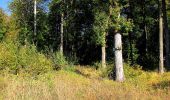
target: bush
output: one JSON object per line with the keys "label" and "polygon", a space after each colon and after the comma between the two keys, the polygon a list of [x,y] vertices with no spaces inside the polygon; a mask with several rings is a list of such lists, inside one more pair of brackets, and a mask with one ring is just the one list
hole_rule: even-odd
{"label": "bush", "polygon": [[[136,78],[142,74],[143,74],[142,67],[138,65],[130,66],[130,65],[126,63],[125,62],[123,66],[125,77],[125,78],[129,79],[134,78]],[[95,68],[97,65],[101,73],[100,76],[103,77],[109,77],[110,79],[114,79],[116,74],[115,73],[114,66],[115,68],[114,64],[109,62],[107,65],[107,67],[105,69],[101,68],[101,63],[96,63],[94,64]]]}
{"label": "bush", "polygon": [[23,70],[27,72],[35,75],[38,74],[45,73],[51,70],[52,70],[52,62],[51,60],[46,58],[45,55],[42,54],[37,52],[36,47],[34,46],[27,46],[29,47],[24,47],[20,48],[19,57],[19,63]]}
{"label": "bush", "polygon": [[128,78],[135,78],[143,74],[142,67],[138,65],[130,66],[130,65],[125,63],[124,65],[124,69],[125,77]]}
{"label": "bush", "polygon": [[55,69],[60,69],[66,67],[67,64],[68,66],[68,61],[67,63],[66,58],[62,53],[58,52],[56,52],[52,54],[52,60],[55,67]]}
{"label": "bush", "polygon": [[102,63],[100,62],[96,62],[94,63],[93,63],[92,67],[93,67],[98,70],[100,71],[100,76],[103,77],[110,77],[111,78],[110,74],[114,71],[113,70],[114,65],[113,64],[109,62],[106,64],[106,68],[102,68]]}
{"label": "bush", "polygon": [[24,46],[20,46],[19,43],[15,42],[4,42],[0,44],[0,70],[7,70],[12,73],[16,74],[24,72],[25,73],[27,73],[31,75],[37,75],[48,72],[49,71],[52,69],[52,61],[46,58],[45,55],[42,54],[37,51],[35,46],[31,45]]}
{"label": "bush", "polygon": [[0,68],[1,70],[8,69],[12,70],[16,70],[18,69],[17,65],[18,67],[18,49],[17,45],[19,44],[10,42],[6,43],[8,42],[4,42],[0,44]]}
{"label": "bush", "polygon": [[95,62],[91,65],[96,69],[101,69],[102,67],[102,66],[101,62]]}

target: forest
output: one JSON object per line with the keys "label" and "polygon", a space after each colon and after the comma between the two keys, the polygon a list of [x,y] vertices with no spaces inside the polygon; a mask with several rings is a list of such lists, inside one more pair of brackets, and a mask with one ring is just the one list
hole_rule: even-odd
{"label": "forest", "polygon": [[170,0],[9,0],[8,5],[9,12],[8,13],[2,8],[0,8],[0,100],[169,100],[170,96],[170,13]]}

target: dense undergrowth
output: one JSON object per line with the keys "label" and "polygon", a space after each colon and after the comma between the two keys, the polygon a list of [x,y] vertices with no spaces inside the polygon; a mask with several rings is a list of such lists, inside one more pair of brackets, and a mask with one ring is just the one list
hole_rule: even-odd
{"label": "dense undergrowth", "polygon": [[11,42],[4,42],[0,43],[0,70],[7,71],[10,73],[16,74],[23,73],[31,75],[36,75],[48,72],[48,71],[52,70],[52,61],[45,56],[44,54],[40,53],[36,50],[36,47],[32,45],[28,45],[22,46],[17,42],[13,42],[9,41]]}
{"label": "dense undergrowth", "polygon": [[160,100],[168,100],[170,97],[170,73],[166,73],[162,75],[155,72],[146,72],[142,70],[140,66],[131,66],[127,64],[124,64],[124,69],[125,73],[126,81],[122,83],[118,83],[109,78],[110,73],[111,73],[113,68],[113,64],[108,64],[106,69],[100,69],[100,63],[96,63],[90,66],[76,66],[71,64],[67,61],[65,57],[58,52],[54,53],[50,56],[45,55],[41,53],[36,50],[35,46],[29,45],[22,46],[16,42],[2,42],[0,45],[0,100],[43,100],[59,100],[81,100],[79,99],[88,100],[120,100],[124,99],[129,100],[138,100],[136,99],[145,100],[149,100],[153,99]]}

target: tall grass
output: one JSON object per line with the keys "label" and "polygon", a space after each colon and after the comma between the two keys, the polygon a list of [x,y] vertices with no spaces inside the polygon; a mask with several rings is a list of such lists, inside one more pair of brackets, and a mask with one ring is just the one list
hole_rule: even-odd
{"label": "tall grass", "polygon": [[[69,71],[61,70],[57,72],[52,72],[41,75],[38,76],[37,79],[28,78],[20,76],[10,75],[12,76],[3,76],[3,78],[7,77],[1,85],[5,84],[2,90],[3,92],[2,98],[8,100],[62,100],[168,100],[170,97],[170,73],[165,74],[162,76],[157,75],[159,74],[153,73],[141,72],[144,73],[138,76],[140,77],[132,78],[127,78],[125,83],[119,83],[112,81],[114,80],[109,80],[105,78],[100,78],[100,75],[95,72],[95,69],[92,69],[84,67],[80,69],[79,67],[74,67],[77,68],[73,71]],[[77,70],[83,74],[77,73],[76,69]],[[95,73],[97,77],[92,77]],[[148,75],[143,75],[146,74]],[[89,76],[84,76],[87,75]]]}

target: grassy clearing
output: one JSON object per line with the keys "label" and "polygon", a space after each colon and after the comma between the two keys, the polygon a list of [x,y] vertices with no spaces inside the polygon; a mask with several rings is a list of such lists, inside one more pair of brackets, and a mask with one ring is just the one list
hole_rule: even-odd
{"label": "grassy clearing", "polygon": [[122,83],[118,83],[113,81],[106,78],[102,78],[101,76],[101,72],[94,69],[85,67],[80,67],[79,65],[79,67],[64,69],[66,70],[62,70],[55,72],[50,72],[33,78],[31,77],[26,77],[21,75],[15,76],[17,75],[2,74],[0,80],[0,99],[5,100],[138,100],[136,99],[143,100],[168,100],[169,97],[170,99],[170,73],[166,73],[162,75],[152,72],[144,72],[140,70],[135,70],[130,68],[128,74],[126,71],[126,82]]}

